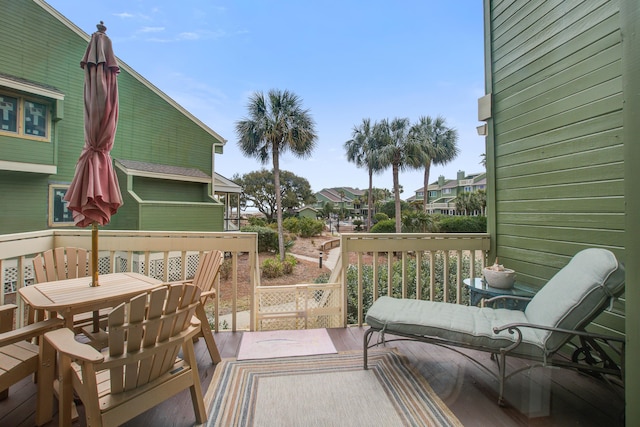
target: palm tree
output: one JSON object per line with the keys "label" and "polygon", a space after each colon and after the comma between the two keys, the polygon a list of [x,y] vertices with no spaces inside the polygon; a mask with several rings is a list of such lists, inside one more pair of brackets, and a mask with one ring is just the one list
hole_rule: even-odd
{"label": "palm tree", "polygon": [[317,139],[314,122],[308,110],[302,108],[302,103],[300,98],[292,92],[273,89],[268,92],[266,99],[262,92],[256,92],[250,97],[248,105],[248,117],[239,121],[235,124],[239,148],[245,156],[257,158],[262,164],[266,164],[271,156],[273,170],[276,199],[277,219],[280,258],[283,262],[285,257],[284,244],[284,237],[282,223],[282,205],[280,185],[280,170],[279,163],[280,155],[290,151],[297,157],[306,158],[312,154]]}
{"label": "palm tree", "polygon": [[444,165],[451,161],[457,156],[459,151],[457,145],[458,136],[457,130],[447,127],[444,118],[438,116],[435,120],[428,116],[422,116],[415,125],[411,128],[411,138],[421,145],[422,150],[421,157],[424,169],[424,186],[423,211],[427,213],[428,207],[428,191],[430,168],[432,164],[437,165]]}
{"label": "palm tree", "polygon": [[395,118],[390,122],[386,119],[376,124],[374,132],[380,144],[378,151],[378,159],[383,168],[392,166],[393,185],[395,204],[395,217],[396,233],[401,233],[401,212],[400,195],[399,172],[408,169],[414,169],[420,167],[419,159],[422,159],[420,145],[413,139],[409,138],[410,124],[408,118]]}
{"label": "palm tree", "polygon": [[367,232],[371,226],[373,203],[373,174],[381,170],[377,155],[378,140],[374,136],[375,123],[373,127],[369,118],[365,118],[359,126],[353,128],[351,140],[345,142],[344,146],[347,152],[347,161],[354,163],[358,167],[366,167],[368,171],[369,180],[368,199]]}

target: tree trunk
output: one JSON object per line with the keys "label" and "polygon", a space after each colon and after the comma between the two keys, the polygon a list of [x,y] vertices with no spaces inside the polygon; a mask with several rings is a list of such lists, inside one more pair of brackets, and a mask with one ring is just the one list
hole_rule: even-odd
{"label": "tree trunk", "polygon": [[373,171],[370,167],[369,170],[369,181],[368,202],[368,210],[367,223],[366,232],[370,231],[372,218],[372,213],[373,197],[372,192],[373,186],[372,181]]}
{"label": "tree trunk", "polygon": [[428,191],[429,179],[430,171],[431,159],[428,159],[425,165],[424,178],[423,199],[423,209],[424,213],[427,213],[428,207],[427,209],[428,203]]}
{"label": "tree trunk", "polygon": [[399,181],[398,177],[399,173],[399,169],[398,164],[394,163],[392,168],[393,172],[393,181],[395,204],[395,217],[396,233],[401,233],[401,210],[399,190]]}
{"label": "tree trunk", "polygon": [[283,229],[282,206],[280,184],[279,155],[277,144],[274,144],[272,149],[273,161],[274,186],[276,199],[276,211],[277,225],[278,239],[279,257],[281,262],[285,261],[284,239]]}

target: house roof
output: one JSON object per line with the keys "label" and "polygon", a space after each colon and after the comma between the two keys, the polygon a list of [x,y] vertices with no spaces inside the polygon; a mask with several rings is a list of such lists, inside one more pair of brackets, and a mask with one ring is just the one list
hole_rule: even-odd
{"label": "house roof", "polygon": [[[129,66],[116,55],[120,68],[128,73],[156,94],[199,126],[206,132],[218,140],[224,145],[227,141],[213,130],[158,88]],[[90,40],[90,35],[85,32],[63,15],[43,0],[31,0],[37,4],[82,38],[88,43]]]}
{"label": "house roof", "polygon": [[132,160],[114,159],[116,166],[129,175],[142,176],[151,178],[175,180],[198,182],[205,182],[207,183],[211,181],[211,176],[196,168],[187,168],[175,166],[150,163]]}

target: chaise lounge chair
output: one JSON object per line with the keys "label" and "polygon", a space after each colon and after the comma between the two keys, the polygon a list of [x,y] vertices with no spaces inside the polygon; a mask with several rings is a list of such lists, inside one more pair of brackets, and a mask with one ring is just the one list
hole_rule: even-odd
{"label": "chaise lounge chair", "polygon": [[[624,292],[625,269],[609,250],[592,248],[577,253],[530,301],[524,311],[497,308],[466,306],[448,303],[407,299],[398,299],[384,296],[375,301],[366,313],[366,321],[370,328],[364,335],[364,368],[367,369],[367,349],[384,341],[386,334],[402,337],[389,340],[406,339],[417,340],[450,348],[461,347],[489,352],[497,360],[499,371],[497,375],[491,371],[500,380],[498,403],[503,406],[504,383],[507,379],[517,373],[535,366],[562,366],[580,369],[599,376],[612,375],[624,379],[624,338],[608,336],[587,332],[585,328],[619,296]],[[527,366],[506,374],[506,355],[537,362],[531,366]],[[553,356],[572,339],[577,339],[579,343],[571,361]],[[618,365],[601,346],[603,343],[621,357]],[[381,336],[377,344],[370,344],[373,332],[379,332]],[[491,302],[510,297],[500,296],[487,301]]]}

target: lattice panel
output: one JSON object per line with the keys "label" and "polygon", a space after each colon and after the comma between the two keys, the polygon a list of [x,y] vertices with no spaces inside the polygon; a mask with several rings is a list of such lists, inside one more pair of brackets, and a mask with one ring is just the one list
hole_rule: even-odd
{"label": "lattice panel", "polygon": [[192,255],[187,255],[186,261],[187,265],[186,278],[189,279],[193,278],[197,269],[199,261],[199,254],[190,254]]}
{"label": "lattice panel", "polygon": [[[6,266],[6,264],[2,275],[3,281],[2,285],[4,289],[4,293],[8,294],[17,292],[18,271],[17,266]],[[25,285],[32,285],[35,281],[31,260],[27,260],[24,265],[24,269]]]}
{"label": "lattice panel", "polygon": [[260,287],[256,289],[257,313],[257,319],[256,326],[258,330],[319,328],[326,327],[337,327],[342,326],[342,302],[339,284],[311,284],[309,285]]}
{"label": "lattice panel", "polygon": [[182,279],[181,275],[182,267],[181,257],[172,257],[168,259],[168,270],[169,268],[168,275],[169,281],[178,281]]}
{"label": "lattice panel", "polygon": [[277,318],[273,319],[264,319],[258,322],[257,329],[262,331],[275,330],[288,330],[305,329],[305,319],[301,318]]}

